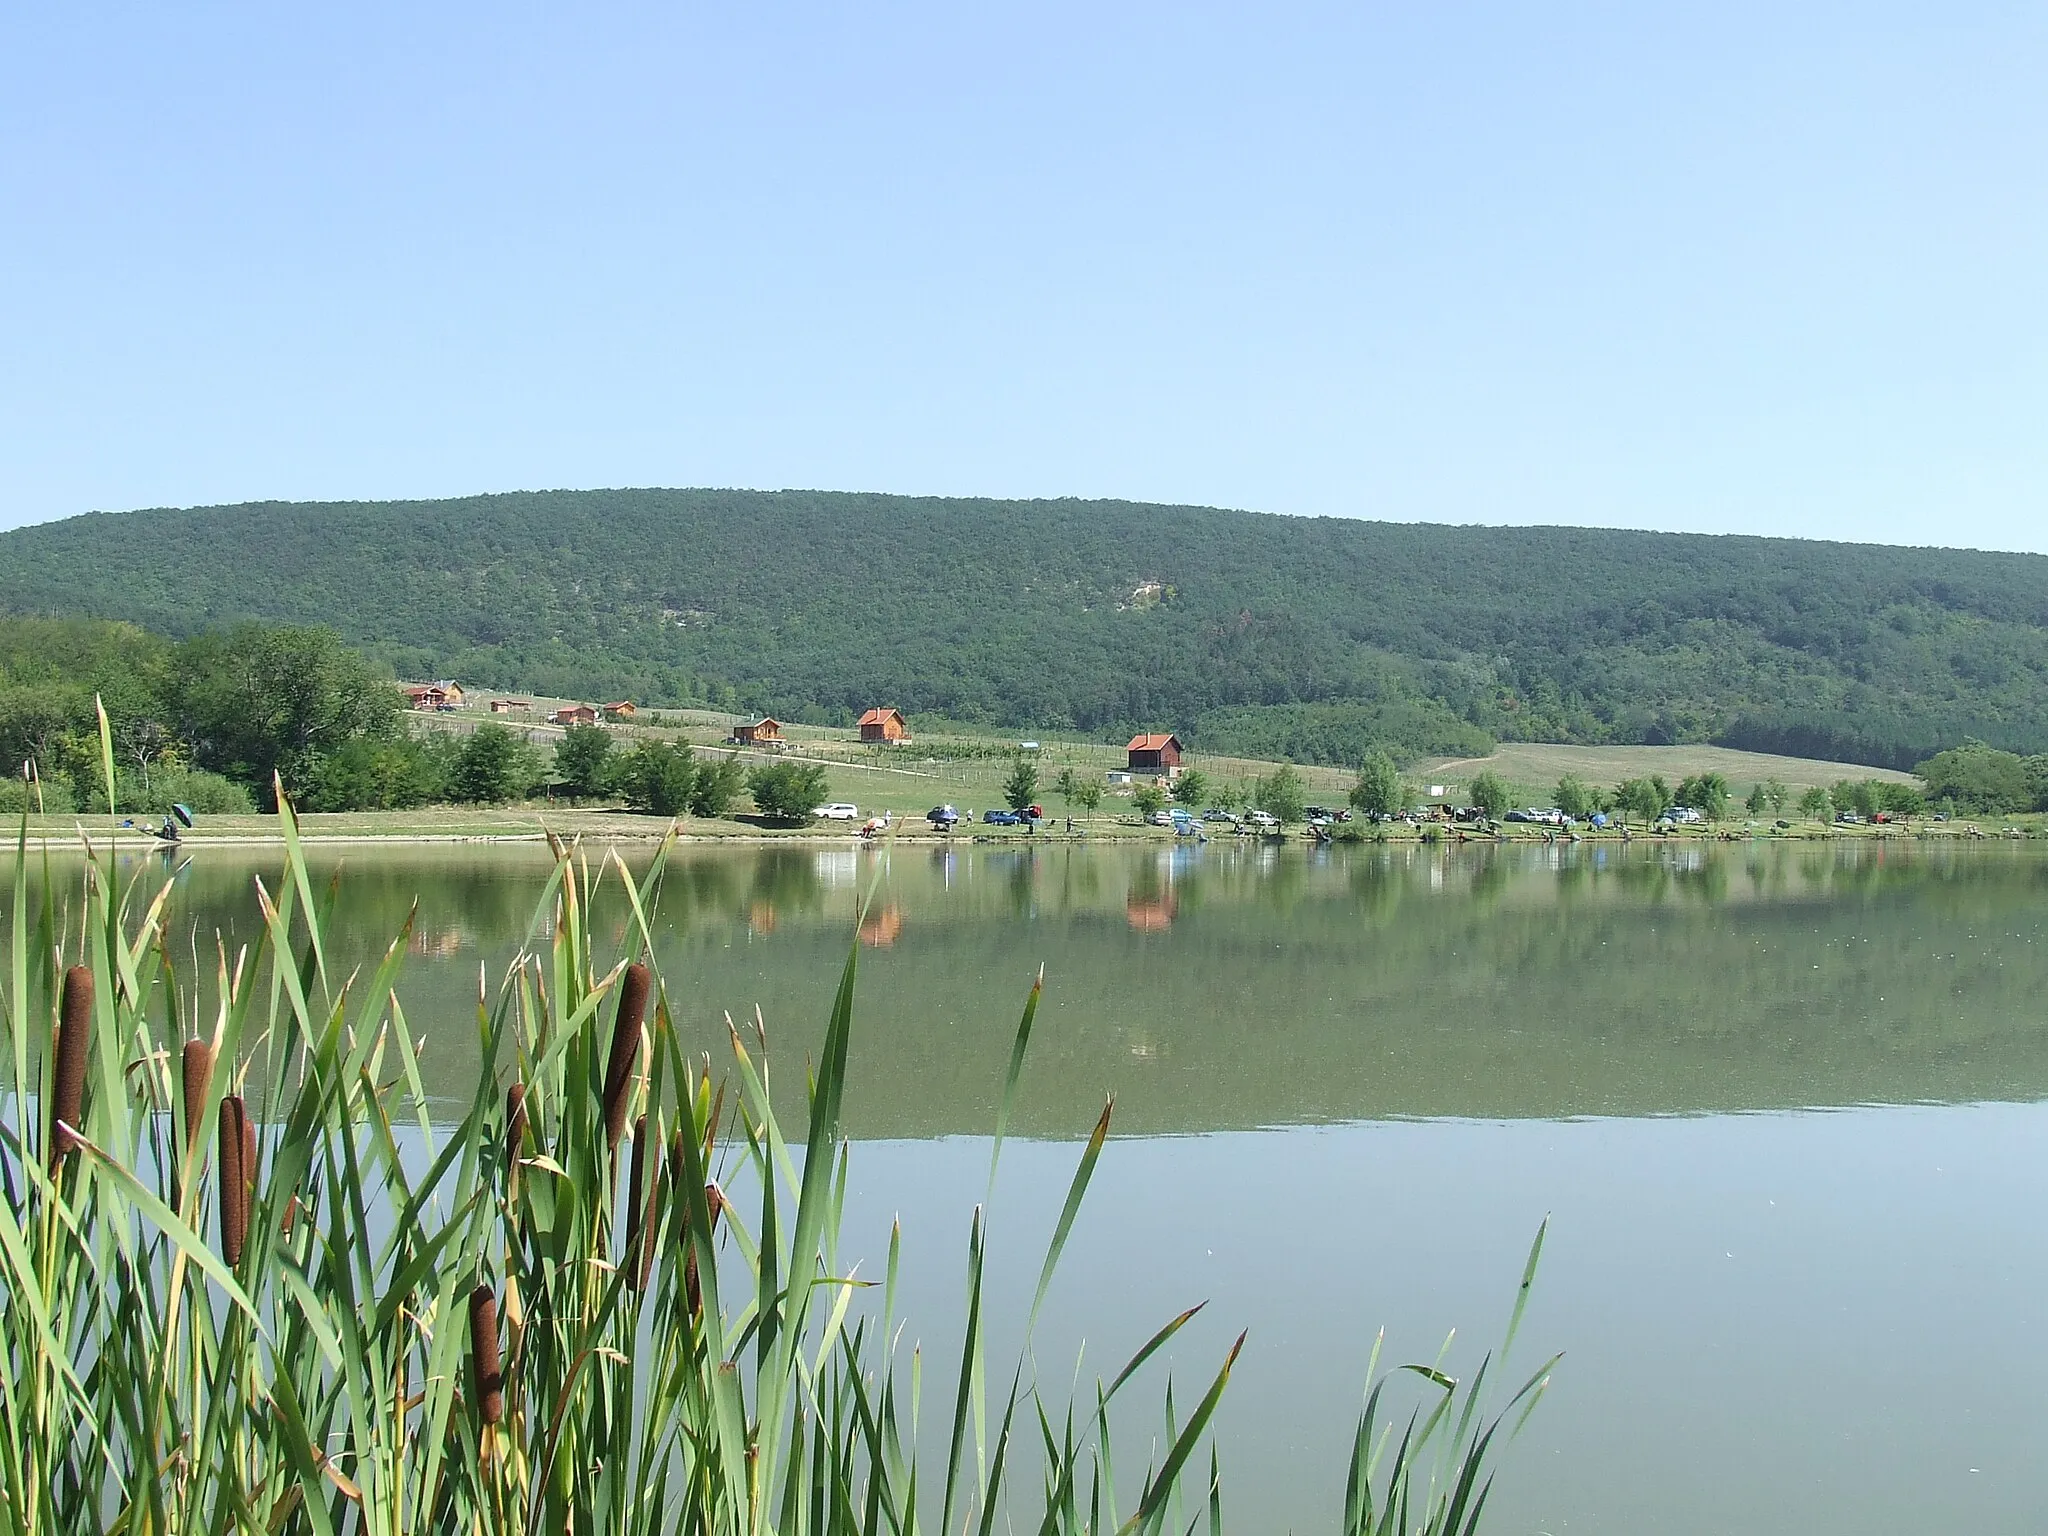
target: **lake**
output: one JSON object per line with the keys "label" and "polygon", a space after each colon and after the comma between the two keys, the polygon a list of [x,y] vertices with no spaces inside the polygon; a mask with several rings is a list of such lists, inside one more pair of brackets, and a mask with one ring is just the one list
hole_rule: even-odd
{"label": "lake", "polygon": [[[685,850],[673,856],[656,913],[666,977],[690,1036],[722,1052],[726,1019],[765,1021],[769,1059],[792,1089],[817,1039],[867,891],[847,1128],[855,1140],[847,1229],[881,1256],[892,1216],[904,1223],[905,1303],[935,1363],[956,1347],[968,1219],[987,1191],[990,1133],[1021,1005],[1041,963],[1048,985],[991,1209],[994,1294],[1002,1362],[1085,1135],[1112,1094],[1114,1132],[1036,1340],[1041,1376],[1106,1375],[1167,1316],[1206,1298],[1209,1308],[1175,1343],[1177,1394],[1191,1404],[1241,1327],[1251,1334],[1221,1414],[1226,1511],[1238,1531],[1330,1528],[1373,1335],[1384,1326],[1388,1360],[1431,1360],[1455,1326],[1450,1369],[1468,1370],[1500,1334],[1530,1239],[1548,1215],[1549,1241],[1517,1356],[1524,1369],[1563,1349],[1552,1390],[1507,1458],[1488,1529],[1593,1532],[2037,1530],[2048,1517],[2048,1317],[2048,861],[2024,846],[1961,848],[1899,843],[1457,849],[1245,845],[1165,848],[993,846]],[[539,849],[349,851],[333,945],[345,965],[379,951],[417,897],[420,915],[401,995],[427,1042],[428,1090],[453,1097],[473,1084],[478,966],[495,973],[523,935],[548,864]],[[178,856],[177,934],[254,933],[251,872],[273,878],[276,861],[206,848]]]}

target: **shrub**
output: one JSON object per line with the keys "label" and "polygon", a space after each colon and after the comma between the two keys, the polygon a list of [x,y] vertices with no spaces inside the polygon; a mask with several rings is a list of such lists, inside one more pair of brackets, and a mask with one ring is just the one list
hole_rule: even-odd
{"label": "shrub", "polygon": [[1468,791],[1473,805],[1480,809],[1490,819],[1498,819],[1513,803],[1513,789],[1497,774],[1490,770],[1483,770],[1472,781]]}
{"label": "shrub", "polygon": [[691,809],[690,801],[701,774],[688,747],[649,742],[616,759],[610,764],[609,782],[634,808],[665,816],[678,816]]}
{"label": "shrub", "polygon": [[747,786],[758,811],[770,819],[790,821],[808,821],[814,809],[826,800],[829,792],[826,771],[815,763],[781,762],[756,768],[747,774]]}
{"label": "shrub", "polygon": [[1400,774],[1392,757],[1385,750],[1375,749],[1363,758],[1357,780],[1348,795],[1350,805],[1362,814],[1371,816],[1390,815],[1401,807],[1405,799]]}
{"label": "shrub", "polygon": [[334,812],[364,810],[408,809],[444,799],[455,750],[452,738],[438,732],[420,736],[358,737],[321,756],[311,770],[305,804],[308,810]]}
{"label": "shrub", "polygon": [[475,804],[499,804],[527,797],[538,785],[541,771],[538,751],[502,724],[490,722],[479,725],[464,742],[451,767],[448,787],[452,799]]}
{"label": "shrub", "polygon": [[0,779],[0,812],[10,816],[19,816],[25,808],[29,813],[70,814],[75,810],[74,798],[68,783],[60,779],[31,784],[19,776]]}

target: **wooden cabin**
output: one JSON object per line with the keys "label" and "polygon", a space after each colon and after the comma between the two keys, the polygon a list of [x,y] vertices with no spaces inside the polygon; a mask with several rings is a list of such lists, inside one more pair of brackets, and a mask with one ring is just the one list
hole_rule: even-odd
{"label": "wooden cabin", "polygon": [[551,723],[562,726],[596,725],[600,716],[594,707],[586,704],[574,704],[557,709],[548,718]]}
{"label": "wooden cabin", "polygon": [[637,706],[628,700],[612,703],[606,703],[599,707],[606,719],[618,722],[629,722],[637,716]]}
{"label": "wooden cabin", "polygon": [[444,687],[438,683],[403,685],[401,690],[407,701],[407,707],[414,710],[437,712],[448,710],[454,707]]}
{"label": "wooden cabin", "polygon": [[863,743],[894,743],[907,742],[910,738],[907,723],[899,710],[892,708],[872,708],[865,712],[858,720],[859,738]]}
{"label": "wooden cabin", "polygon": [[1134,736],[1127,745],[1127,765],[1130,772],[1169,773],[1181,768],[1183,749],[1176,736],[1169,733],[1153,733]]}
{"label": "wooden cabin", "polygon": [[506,698],[491,699],[488,706],[489,712],[495,715],[530,712],[532,708],[531,701],[522,699]]}
{"label": "wooden cabin", "polygon": [[765,716],[756,721],[740,723],[734,726],[731,741],[738,745],[770,745],[781,746],[784,742],[781,723],[773,718]]}

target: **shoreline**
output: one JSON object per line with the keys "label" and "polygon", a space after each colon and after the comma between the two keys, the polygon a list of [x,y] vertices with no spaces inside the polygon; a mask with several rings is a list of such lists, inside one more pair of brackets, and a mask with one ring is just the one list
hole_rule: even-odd
{"label": "shoreline", "polygon": [[[1424,837],[1420,828],[1374,836],[1317,842],[1296,828],[1277,835],[1214,834],[1203,842],[1221,845],[1369,848],[1377,846],[1570,848],[1574,846],[1617,847],[1726,847],[1766,844],[1856,843],[1965,845],[2040,841],[2046,829],[2037,825],[2008,830],[1900,830],[1860,826],[1720,835],[1719,831],[1621,836],[1616,833],[1583,834],[1575,841],[1548,842],[1534,835]],[[688,847],[888,847],[904,844],[925,847],[1148,846],[1171,848],[1201,845],[1148,827],[1122,826],[1078,832],[940,834],[919,827],[863,840],[857,833],[811,829],[708,831],[676,830],[673,842]],[[469,830],[418,828],[334,831],[306,830],[302,822],[298,842],[308,848],[476,846],[545,847],[551,833],[564,841],[628,846],[657,845],[671,837],[669,826],[641,830],[628,826],[512,827]],[[7,847],[45,853],[109,848],[129,852],[192,851],[202,849],[281,849],[287,845],[282,831],[242,830],[191,833],[172,843],[129,827],[110,832],[77,824],[67,829],[39,828],[7,840]]]}

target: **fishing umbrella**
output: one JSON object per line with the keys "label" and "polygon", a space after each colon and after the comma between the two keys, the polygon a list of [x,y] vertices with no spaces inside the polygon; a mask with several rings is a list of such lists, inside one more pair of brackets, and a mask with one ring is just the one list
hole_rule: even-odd
{"label": "fishing umbrella", "polygon": [[171,809],[178,821],[188,828],[192,828],[195,823],[194,814],[189,807],[181,803],[174,803]]}

